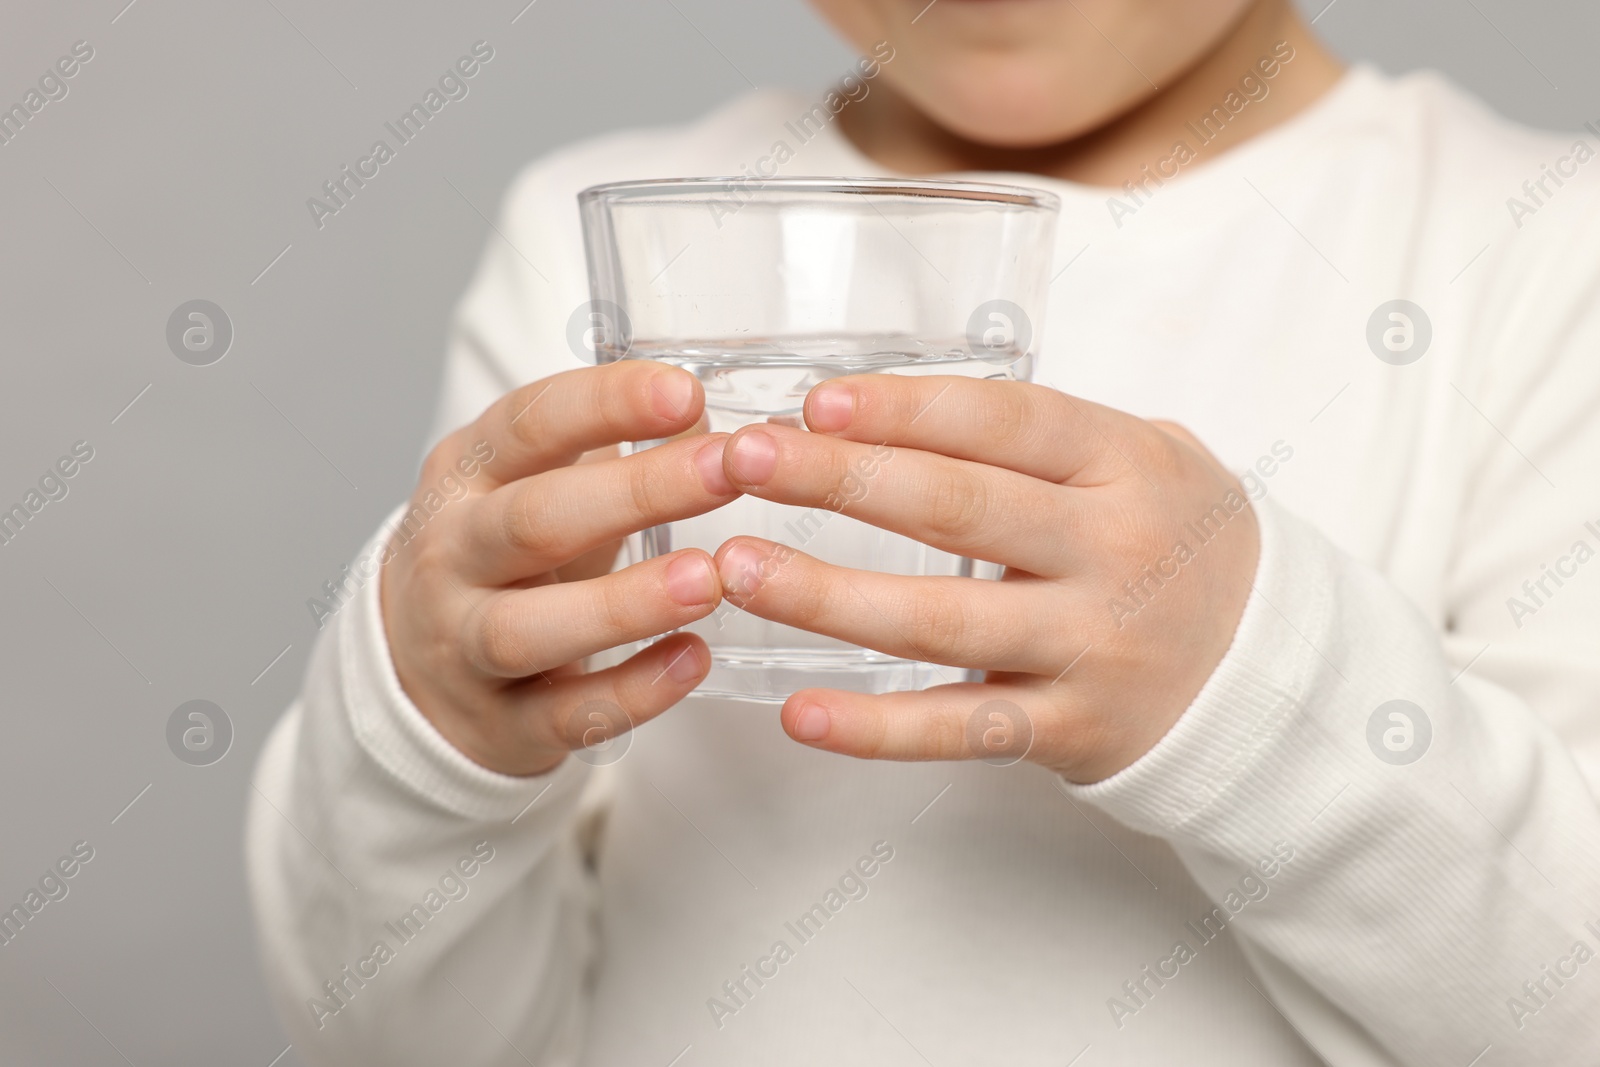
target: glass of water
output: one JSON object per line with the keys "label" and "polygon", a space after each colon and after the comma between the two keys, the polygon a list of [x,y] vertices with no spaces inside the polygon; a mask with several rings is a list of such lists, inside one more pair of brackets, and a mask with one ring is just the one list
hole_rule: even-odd
{"label": "glass of water", "polygon": [[[694,373],[705,388],[708,431],[727,433],[754,422],[779,421],[802,426],[801,409],[809,389],[830,377],[871,372],[1028,380],[1037,354],[1060,202],[1048,192],[994,184],[874,178],[700,178],[617,183],[594,187],[579,194],[589,272],[591,338],[598,362],[643,358],[670,363]],[[965,679],[964,671],[901,659],[762,619],[724,603],[713,615],[687,628],[708,640],[714,663],[700,693],[756,701],[779,701],[806,685],[879,693]],[[797,508],[744,496],[709,514],[647,530],[629,543],[635,560],[691,546],[714,552],[729,536],[760,536],[841,566],[902,574],[998,577],[997,565],[957,557],[853,519],[848,502],[869,491],[874,468],[870,463],[837,495],[841,508]]]}

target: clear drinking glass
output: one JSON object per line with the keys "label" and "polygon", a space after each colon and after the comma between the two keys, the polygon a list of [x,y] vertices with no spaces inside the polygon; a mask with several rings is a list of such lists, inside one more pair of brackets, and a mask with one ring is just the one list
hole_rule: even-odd
{"label": "clear drinking glass", "polygon": [[[642,358],[670,363],[693,372],[704,385],[709,431],[718,432],[772,419],[800,426],[804,396],[829,377],[872,372],[1025,380],[1032,376],[1053,252],[1058,199],[1044,191],[992,184],[896,179],[778,178],[764,180],[707,178],[616,183],[589,188],[579,195],[589,270],[591,335],[599,362]],[[781,701],[798,688],[818,685],[871,693],[962,680],[964,671],[902,659],[758,618],[726,604],[690,628],[710,644],[714,666],[699,692],[754,701]],[[737,533],[763,537],[841,566],[912,575],[998,576],[999,567],[958,557],[850,518],[848,501],[870,491],[875,470],[869,463],[840,492],[843,509],[790,507],[744,496],[710,514],[651,529],[629,543],[635,560],[694,545],[710,552]],[[862,598],[859,611],[876,610]]]}

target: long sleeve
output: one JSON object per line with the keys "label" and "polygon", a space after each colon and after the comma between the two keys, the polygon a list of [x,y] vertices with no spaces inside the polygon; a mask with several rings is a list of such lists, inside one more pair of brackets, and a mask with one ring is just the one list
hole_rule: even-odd
{"label": "long sleeve", "polygon": [[247,829],[249,872],[269,986],[300,1053],[308,1063],[344,1065],[572,1063],[581,1033],[586,971],[592,952],[592,892],[577,831],[589,766],[571,759],[546,776],[524,779],[498,775],[475,765],[446,742],[407,699],[389,661],[374,579],[329,623],[314,655],[302,697],[275,728],[259,762]]}
{"label": "long sleeve", "polygon": [[[1181,930],[1193,952],[1219,927],[1230,926],[1250,958],[1266,996],[1330,1064],[1591,1066],[1600,1060],[1600,586],[1600,506],[1592,492],[1600,457],[1600,340],[1591,279],[1573,278],[1564,312],[1512,292],[1498,333],[1482,342],[1513,354],[1462,380],[1457,458],[1467,485],[1460,514],[1439,517],[1437,536],[1406,535],[1439,562],[1441,601],[1425,612],[1377,567],[1353,559],[1271,499],[1258,504],[1264,541],[1255,586],[1230,650],[1195,703],[1163,741],[1132,767],[1099,784],[1063,787],[1127,824],[1170,843],[1218,909]],[[1550,265],[1522,274],[1548,290]],[[1112,1014],[1141,1010],[1132,995]]]}
{"label": "long sleeve", "polygon": [[[350,567],[365,583],[324,624],[300,698],[275,728],[259,760],[247,829],[247,860],[269,988],[302,1056],[312,1064],[570,1064],[578,1059],[594,945],[594,885],[583,834],[600,823],[599,774],[572,758],[546,776],[523,779],[497,775],[471,762],[445,741],[404,694],[389,656],[374,560],[381,532]],[[570,241],[552,254],[549,218],[571,198],[549,196],[534,168],[510,192],[477,277],[458,307],[434,437],[470,420],[513,385],[578,364],[539,327],[564,321],[583,282],[535,265],[535,256],[570,265]]]}

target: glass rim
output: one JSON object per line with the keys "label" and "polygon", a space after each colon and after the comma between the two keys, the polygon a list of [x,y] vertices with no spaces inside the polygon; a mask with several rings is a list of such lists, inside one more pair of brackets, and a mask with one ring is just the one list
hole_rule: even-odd
{"label": "glass rim", "polygon": [[766,198],[772,194],[808,193],[847,196],[921,197],[930,200],[984,202],[1038,209],[1059,210],[1061,199],[1048,191],[1024,186],[976,181],[909,178],[800,176],[764,178],[743,175],[627,180],[590,186],[578,193],[579,203],[614,202],[655,197],[692,199],[722,192],[737,193],[742,202]]}

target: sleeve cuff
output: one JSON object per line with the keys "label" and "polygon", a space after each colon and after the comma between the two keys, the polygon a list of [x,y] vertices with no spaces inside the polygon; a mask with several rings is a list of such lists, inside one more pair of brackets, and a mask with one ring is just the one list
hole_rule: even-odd
{"label": "sleeve cuff", "polygon": [[1166,736],[1135,763],[1107,779],[1084,786],[1062,778],[1057,784],[1070,796],[1092,804],[1137,831],[1163,837],[1176,837],[1225,806],[1238,816],[1237,793],[1257,790],[1263,779],[1278,781],[1273,789],[1294,788],[1282,780],[1291,769],[1302,771],[1306,761],[1284,751],[1305,741],[1293,727],[1307,716],[1305,701],[1298,695],[1317,692],[1334,668],[1318,650],[1330,647],[1332,590],[1337,586],[1330,546],[1315,531],[1268,500],[1255,503],[1262,542],[1254,584],[1229,649],[1193,703]]}
{"label": "sleeve cuff", "polygon": [[519,777],[500,774],[476,764],[447,741],[410,700],[400,683],[389,652],[379,597],[379,558],[404,508],[400,508],[383,523],[378,534],[356,558],[350,572],[365,579],[336,625],[340,625],[340,670],[343,701],[353,735],[366,753],[392,776],[425,799],[463,817],[484,821],[516,820],[536,802],[538,812],[567,811],[576,804],[591,768],[580,760],[566,759],[554,770],[539,776]]}

